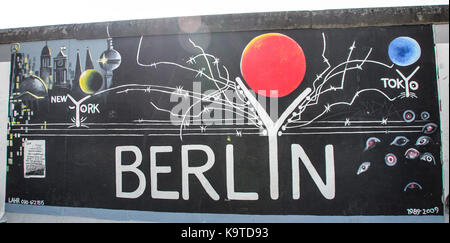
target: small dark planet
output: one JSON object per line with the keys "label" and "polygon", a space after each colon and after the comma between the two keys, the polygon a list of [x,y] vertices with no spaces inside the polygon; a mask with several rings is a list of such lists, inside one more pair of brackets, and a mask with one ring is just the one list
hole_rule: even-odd
{"label": "small dark planet", "polygon": [[41,99],[46,97],[48,93],[47,87],[42,79],[34,75],[32,75],[24,79],[20,85],[19,91],[21,95],[22,96],[31,99]]}
{"label": "small dark planet", "polygon": [[79,84],[82,91],[87,94],[92,94],[96,92],[102,87],[103,83],[103,78],[102,74],[98,71],[94,69],[86,69],[81,75],[79,79]]}

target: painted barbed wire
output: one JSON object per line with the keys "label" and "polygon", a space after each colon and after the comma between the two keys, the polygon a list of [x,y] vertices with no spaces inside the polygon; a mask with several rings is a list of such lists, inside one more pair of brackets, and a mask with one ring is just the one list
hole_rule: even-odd
{"label": "painted barbed wire", "polygon": [[[341,101],[325,105],[323,111],[312,119],[306,121],[302,121],[302,114],[310,107],[318,105],[321,96],[326,93],[340,90],[344,91],[347,71],[358,70],[362,71],[364,66],[369,63],[385,67],[389,69],[393,68],[394,64],[389,65],[381,62],[368,59],[374,49],[370,48],[364,59],[352,59],[352,54],[357,45],[355,40],[350,47],[346,60],[338,64],[333,67],[325,54],[326,52],[326,41],[325,34],[322,32],[323,44],[322,58],[326,66],[320,74],[317,74],[313,82],[311,94],[299,104],[297,112],[293,112],[287,122],[281,129],[284,130],[291,128],[300,128],[309,125],[327,113],[330,112],[332,107],[339,105],[344,105],[351,106],[360,95],[361,94],[367,92],[375,92],[380,94],[391,102],[402,96],[391,97],[379,89],[373,88],[362,89],[357,91],[349,101]],[[336,87],[330,84],[326,90],[324,87],[330,80],[341,75],[341,79],[340,84]],[[288,125],[293,123],[302,123],[298,125]]]}
{"label": "painted barbed wire", "polygon": [[[180,95],[194,99],[193,104],[188,107],[182,115],[174,113],[171,110],[162,108],[151,102],[152,105],[156,110],[166,112],[173,116],[182,118],[179,131],[181,140],[182,140],[183,128],[189,126],[189,118],[199,118],[205,113],[209,112],[211,108],[205,107],[196,114],[190,114],[194,107],[204,102],[208,102],[221,105],[221,107],[213,107],[219,111],[231,112],[246,119],[256,127],[262,128],[262,123],[255,111],[239,86],[234,81],[230,80],[230,76],[227,68],[223,65],[220,67],[225,71],[225,76],[223,76],[219,66],[220,61],[217,57],[204,51],[201,47],[197,45],[189,38],[189,41],[195,49],[199,50],[199,54],[191,57],[186,63],[191,65],[197,62],[198,59],[202,59],[206,64],[206,68],[195,69],[191,67],[174,62],[162,61],[149,64],[144,64],[140,62],[140,55],[143,36],[140,37],[136,57],[136,61],[139,66],[146,67],[152,67],[156,69],[158,65],[168,65],[189,71],[195,74],[194,78],[199,77],[203,77],[214,84],[216,90],[209,94],[204,94],[196,92],[184,90],[182,86],[178,86],[169,94],[176,95]],[[231,101],[225,91],[231,90],[237,94],[237,98],[241,101],[239,103]]]}

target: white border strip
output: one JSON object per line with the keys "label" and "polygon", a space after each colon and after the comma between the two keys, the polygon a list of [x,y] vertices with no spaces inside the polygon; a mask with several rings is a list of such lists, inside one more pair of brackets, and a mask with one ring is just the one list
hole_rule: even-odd
{"label": "white border strip", "polygon": [[177,223],[444,223],[444,216],[440,215],[434,216],[327,216],[305,215],[275,215],[231,214],[195,213],[154,212],[150,211],[123,210],[85,208],[46,206],[35,206],[6,203],[6,213],[34,214],[94,218],[101,220],[107,220],[135,222]]}
{"label": "white border strip", "polygon": [[[7,145],[7,134],[8,114],[9,92],[9,84],[10,62],[8,61],[6,62],[0,62],[0,86],[2,87],[0,90],[0,147],[0,222],[5,221],[4,217],[5,205],[6,175],[6,171]],[[9,45],[0,45],[0,49],[4,49],[5,47],[9,49]]]}

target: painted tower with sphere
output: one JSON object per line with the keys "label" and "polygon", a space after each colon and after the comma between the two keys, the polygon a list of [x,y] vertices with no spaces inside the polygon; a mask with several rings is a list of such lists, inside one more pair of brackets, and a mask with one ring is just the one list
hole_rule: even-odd
{"label": "painted tower with sphere", "polygon": [[103,86],[103,89],[107,89],[111,87],[112,83],[113,71],[119,67],[121,63],[121,56],[119,52],[115,50],[113,46],[113,42],[112,38],[107,38],[108,49],[102,53],[100,58],[99,61],[100,67],[103,69],[105,78]]}

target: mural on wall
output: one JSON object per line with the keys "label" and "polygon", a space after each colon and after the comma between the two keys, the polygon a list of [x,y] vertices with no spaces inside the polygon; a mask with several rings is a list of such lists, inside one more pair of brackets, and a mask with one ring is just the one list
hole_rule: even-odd
{"label": "mural on wall", "polygon": [[258,31],[133,37],[86,41],[78,40],[19,43],[12,45],[7,189],[7,203],[180,212],[330,215],[442,215],[442,171],[440,156],[439,118],[432,32],[430,26],[404,26],[342,29]]}

